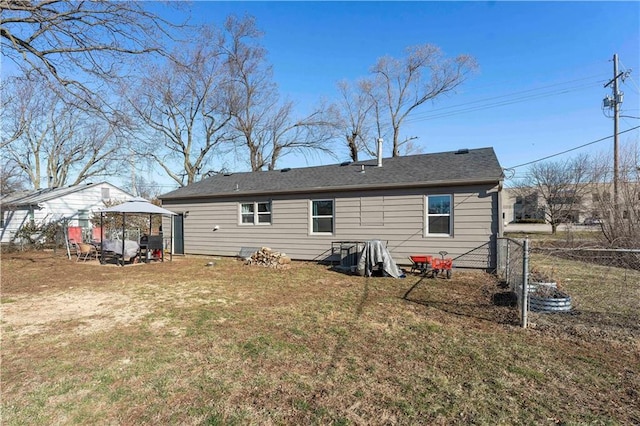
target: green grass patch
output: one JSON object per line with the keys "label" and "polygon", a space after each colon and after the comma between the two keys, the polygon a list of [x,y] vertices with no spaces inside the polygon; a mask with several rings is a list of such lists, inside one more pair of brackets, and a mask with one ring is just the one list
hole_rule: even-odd
{"label": "green grass patch", "polygon": [[520,366],[509,366],[508,371],[523,377],[530,380],[534,380],[540,382],[544,382],[545,376],[544,374],[534,369]]}

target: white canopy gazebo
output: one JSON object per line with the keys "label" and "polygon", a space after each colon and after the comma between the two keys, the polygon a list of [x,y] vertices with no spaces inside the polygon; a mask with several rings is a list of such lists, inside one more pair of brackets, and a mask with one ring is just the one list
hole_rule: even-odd
{"label": "white canopy gazebo", "polygon": [[[100,210],[100,218],[101,238],[104,238],[104,230],[103,223],[105,213],[118,213],[122,214],[122,221],[123,225],[122,230],[122,249],[120,253],[123,257],[122,265],[124,265],[125,241],[126,214],[149,214],[149,236],[151,233],[151,220],[153,215],[172,216],[176,215],[176,213],[155,205],[143,198],[137,197],[121,204]],[[101,258],[104,259],[104,244],[101,244]],[[171,245],[173,244],[172,239],[172,232],[170,235]],[[172,255],[173,250],[171,250]]]}

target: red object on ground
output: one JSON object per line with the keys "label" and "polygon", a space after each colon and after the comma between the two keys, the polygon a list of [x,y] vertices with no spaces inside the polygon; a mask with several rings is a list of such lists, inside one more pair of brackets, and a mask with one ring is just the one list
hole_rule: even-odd
{"label": "red object on ground", "polygon": [[453,259],[449,258],[443,259],[436,258],[432,259],[431,264],[433,269],[442,270],[447,270],[452,268],[452,260]]}
{"label": "red object on ground", "polygon": [[[451,278],[452,274],[453,262],[453,258],[439,258],[428,255],[411,255],[409,257],[413,264],[411,268],[411,272],[419,271],[421,274],[429,275],[434,279],[438,274],[443,273],[446,278]],[[447,253],[445,252],[441,252],[441,256]]]}
{"label": "red object on ground", "polygon": [[431,263],[432,259],[432,256],[428,255],[411,255],[410,258],[414,263],[419,264],[426,264]]}
{"label": "red object on ground", "polygon": [[69,241],[77,243],[79,243],[83,242],[82,235],[82,229],[81,227],[69,226],[68,229],[68,235]]}
{"label": "red object on ground", "polygon": [[92,240],[97,242],[101,242],[102,240],[102,229],[100,228],[93,228],[92,233]]}

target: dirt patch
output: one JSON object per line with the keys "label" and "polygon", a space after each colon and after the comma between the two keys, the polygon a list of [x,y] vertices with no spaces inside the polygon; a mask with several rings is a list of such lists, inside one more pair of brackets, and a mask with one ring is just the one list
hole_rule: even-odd
{"label": "dirt patch", "polygon": [[37,298],[27,297],[11,300],[2,304],[1,308],[3,327],[4,331],[15,333],[19,336],[26,336],[43,333],[65,322],[74,334],[88,334],[105,330],[118,325],[126,325],[134,322],[149,312],[148,308],[139,302],[133,302],[127,295],[83,290],[75,290],[71,287],[66,293],[40,294]]}
{"label": "dirt patch", "polygon": [[608,313],[574,310],[566,313],[530,313],[529,322],[529,327],[533,330],[560,338],[573,340],[577,342],[587,342],[616,344],[620,342],[635,345],[640,341],[640,324],[637,316],[623,315]]}

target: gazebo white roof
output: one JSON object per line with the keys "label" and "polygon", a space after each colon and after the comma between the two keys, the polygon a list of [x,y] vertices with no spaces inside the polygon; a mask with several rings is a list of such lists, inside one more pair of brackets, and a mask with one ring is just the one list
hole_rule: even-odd
{"label": "gazebo white roof", "polygon": [[170,216],[177,214],[175,213],[155,205],[143,198],[137,197],[118,205],[103,209],[99,213],[128,213],[151,214],[158,214]]}

